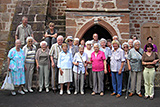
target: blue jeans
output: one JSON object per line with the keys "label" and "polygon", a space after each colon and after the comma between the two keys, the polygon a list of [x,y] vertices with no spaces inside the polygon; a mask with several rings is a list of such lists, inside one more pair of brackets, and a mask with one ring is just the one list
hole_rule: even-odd
{"label": "blue jeans", "polygon": [[122,95],[122,84],[123,74],[122,72],[119,76],[118,72],[111,72],[112,78],[112,82],[113,92],[118,94]]}

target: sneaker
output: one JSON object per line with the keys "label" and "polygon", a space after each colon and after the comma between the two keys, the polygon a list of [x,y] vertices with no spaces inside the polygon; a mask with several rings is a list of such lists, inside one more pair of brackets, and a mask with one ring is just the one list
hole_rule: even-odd
{"label": "sneaker", "polygon": [[75,91],[74,93],[76,96],[77,92],[77,91]]}
{"label": "sneaker", "polygon": [[21,90],[22,91],[18,90],[18,94],[19,93],[23,95],[26,93],[24,92]]}
{"label": "sneaker", "polygon": [[60,95],[63,95],[63,90],[60,90]]}
{"label": "sneaker", "polygon": [[67,94],[70,95],[71,94],[70,90],[67,90]]}
{"label": "sneaker", "polygon": [[27,93],[29,91],[25,88],[23,88],[23,91]]}
{"label": "sneaker", "polygon": [[126,89],[122,89],[122,92],[126,92]]}
{"label": "sneaker", "polygon": [[41,89],[40,87],[39,92],[42,92],[42,88]]}
{"label": "sneaker", "polygon": [[46,88],[46,92],[48,93],[49,92],[49,88]]}
{"label": "sneaker", "polygon": [[14,97],[16,94],[16,92],[15,91],[11,91],[11,93]]}
{"label": "sneaker", "polygon": [[81,95],[84,95],[84,92],[82,90]]}
{"label": "sneaker", "polygon": [[32,93],[34,91],[31,89],[27,90]]}

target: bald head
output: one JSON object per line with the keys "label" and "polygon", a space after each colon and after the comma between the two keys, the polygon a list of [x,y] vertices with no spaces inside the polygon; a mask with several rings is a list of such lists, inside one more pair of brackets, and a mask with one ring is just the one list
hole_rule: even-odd
{"label": "bald head", "polygon": [[98,41],[98,34],[96,33],[94,33],[93,36],[94,41]]}

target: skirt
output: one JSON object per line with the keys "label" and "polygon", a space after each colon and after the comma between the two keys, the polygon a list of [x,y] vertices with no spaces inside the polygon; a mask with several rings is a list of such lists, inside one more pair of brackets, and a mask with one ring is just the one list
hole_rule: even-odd
{"label": "skirt", "polygon": [[58,77],[58,83],[61,84],[69,82],[70,82],[74,81],[72,79],[73,75],[72,77],[72,69],[62,69],[63,73],[61,76],[60,71],[59,69],[59,77],[58,75],[59,79]]}
{"label": "skirt", "polygon": [[21,85],[25,84],[25,73],[24,68],[19,68],[18,71],[15,71],[11,70],[12,77],[12,81],[14,85]]}

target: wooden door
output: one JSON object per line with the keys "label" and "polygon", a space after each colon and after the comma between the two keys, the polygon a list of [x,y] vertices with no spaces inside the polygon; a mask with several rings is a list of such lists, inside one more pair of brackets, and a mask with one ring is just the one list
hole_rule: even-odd
{"label": "wooden door", "polygon": [[141,28],[141,41],[142,45],[141,46],[144,50],[144,46],[147,42],[147,38],[148,36],[152,36],[153,38],[153,43],[157,45],[159,55],[160,57],[160,47],[159,49],[160,45],[160,24],[154,23],[145,23],[147,24],[143,24],[143,26]]}

